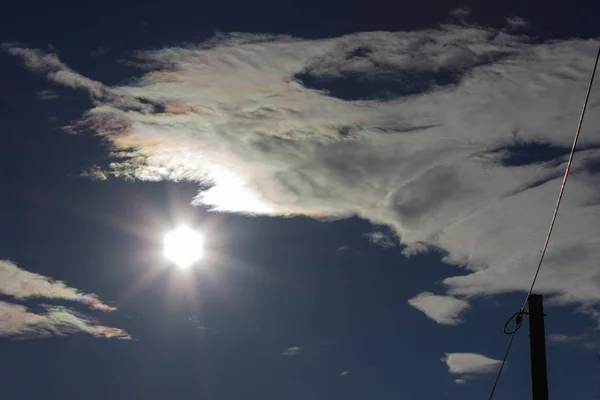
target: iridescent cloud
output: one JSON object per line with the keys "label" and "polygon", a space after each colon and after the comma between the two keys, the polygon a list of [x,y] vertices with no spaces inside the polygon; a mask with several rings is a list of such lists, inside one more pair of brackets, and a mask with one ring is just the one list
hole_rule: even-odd
{"label": "iridescent cloud", "polygon": [[[87,127],[110,143],[117,160],[103,171],[94,170],[90,175],[143,180],[184,180],[213,183],[212,187],[199,193],[194,201],[220,211],[260,214],[342,217],[356,215],[394,229],[407,255],[438,248],[447,254],[442,261],[465,269],[464,273],[442,279],[444,292],[434,300],[464,307],[471,297],[527,290],[552,211],[599,40],[595,39],[554,40],[544,43],[514,31],[524,25],[515,20],[502,29],[456,25],[409,32],[367,32],[316,41],[277,36],[234,34],[186,48],[168,48],[138,53],[135,62],[146,67],[138,81],[126,86],[110,87],[76,73],[54,55],[12,46],[6,50],[23,59],[29,68],[46,75],[50,81],[90,92],[96,103],[72,129]],[[600,121],[598,90],[594,91],[556,229],[536,290],[551,295],[555,304],[584,304],[594,317],[594,306],[600,304],[600,137],[597,131]]]}
{"label": "iridescent cloud", "polygon": [[[129,335],[123,330],[102,325],[92,318],[68,308],[59,306],[40,305],[35,309],[42,308],[41,312],[29,310],[25,305],[13,303],[6,301],[0,301],[0,336],[15,338],[43,338],[53,336],[63,336],[69,334],[81,332],[102,338],[111,338],[130,339]],[[56,281],[48,277],[23,270],[10,261],[0,260],[0,294],[20,301],[29,300],[59,299],[81,303],[95,310],[108,312],[116,309],[100,301],[96,295],[82,293],[60,281]]]}
{"label": "iridescent cloud", "polygon": [[80,292],[76,289],[68,286],[64,283],[42,275],[29,272],[20,268],[15,264],[6,260],[0,260],[0,294],[8,295],[20,299],[40,297],[56,299],[61,299],[79,302],[87,305],[92,308],[102,311],[112,311],[116,309],[101,302],[95,294],[85,294]]}
{"label": "iridescent cloud", "polygon": [[63,307],[49,306],[42,306],[46,310],[40,314],[28,311],[26,307],[22,305],[0,301],[0,337],[5,337],[21,339],[28,339],[45,338],[53,336],[63,336],[76,333],[86,333],[99,338],[109,338],[130,339],[129,335],[121,329],[104,326],[89,318],[82,316],[74,311]]}

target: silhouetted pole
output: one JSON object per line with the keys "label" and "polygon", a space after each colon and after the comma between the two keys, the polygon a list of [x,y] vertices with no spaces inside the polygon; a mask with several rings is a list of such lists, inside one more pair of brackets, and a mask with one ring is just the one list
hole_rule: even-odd
{"label": "silhouetted pole", "polygon": [[529,298],[529,317],[530,339],[531,372],[532,382],[533,400],[548,400],[548,387],[546,361],[545,331],[544,322],[543,299],[542,295],[531,294]]}

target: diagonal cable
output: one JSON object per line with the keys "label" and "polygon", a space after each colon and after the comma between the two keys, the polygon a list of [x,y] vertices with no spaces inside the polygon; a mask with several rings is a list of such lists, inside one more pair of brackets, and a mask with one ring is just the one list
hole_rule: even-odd
{"label": "diagonal cable", "polygon": [[[509,343],[502,362],[499,369],[488,400],[492,400],[505,364],[506,362],[516,334],[522,323],[522,315],[524,314],[542,266],[543,262],[548,246],[555,224],[567,181],[574,156],[582,125],[592,88],[597,69],[598,64],[600,57],[600,46],[599,46],[586,94],[580,117],[577,126],[572,146],[565,171],[554,211],[552,217],[548,232],[545,240],[537,267],[530,287],[525,298],[523,305],[519,311],[509,320],[505,326],[505,333],[511,335]],[[517,318],[517,326],[512,332],[506,333],[506,325],[516,316]]]}

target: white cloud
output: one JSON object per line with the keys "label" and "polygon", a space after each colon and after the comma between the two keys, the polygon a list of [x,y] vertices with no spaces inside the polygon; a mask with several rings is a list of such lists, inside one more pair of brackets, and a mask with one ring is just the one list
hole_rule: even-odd
{"label": "white cloud", "polygon": [[[450,374],[484,374],[496,372],[500,366],[502,362],[498,360],[491,359],[482,355],[473,353],[448,353],[441,359],[448,366]],[[467,379],[464,376],[463,379]]]}
{"label": "white cloud", "polygon": [[466,379],[462,378],[457,378],[456,380],[455,378],[455,383],[458,384],[464,384],[466,383]]}
{"label": "white cloud", "polygon": [[469,308],[469,304],[466,300],[460,299],[450,296],[443,296],[435,295],[429,292],[423,292],[407,301],[412,306],[423,312],[430,318],[439,324],[454,325],[463,322],[459,317],[462,312]]}
{"label": "white cloud", "polygon": [[299,356],[301,353],[301,348],[297,346],[292,346],[290,347],[289,347],[281,353],[281,355],[286,356]]}
{"label": "white cloud", "polygon": [[340,377],[344,377],[343,378],[347,377],[350,373],[349,371],[344,371],[340,373]]}
{"label": "white cloud", "polygon": [[[447,252],[446,262],[465,268],[468,273],[443,280],[449,296],[473,296],[528,290],[557,194],[566,157],[532,163],[505,164],[530,142],[568,148],[577,121],[598,41],[574,39],[539,43],[503,30],[448,25],[435,29],[410,32],[369,32],[322,40],[309,40],[240,34],[211,41],[196,48],[172,48],[140,53],[138,62],[159,70],[146,73],[135,85],[110,88],[75,73],[54,56],[23,48],[8,48],[11,53],[23,58],[31,69],[45,73],[54,82],[88,90],[97,102],[80,124],[90,127],[112,144],[116,154],[130,156],[113,164],[105,174],[134,179],[212,181],[215,186],[199,194],[194,201],[221,211],[285,215],[296,214],[336,217],[355,215],[392,227],[406,247],[404,255],[436,247]],[[578,152],[554,235],[535,291],[553,295],[556,303],[600,303],[600,197],[599,150],[600,98],[595,89],[579,145],[588,149]],[[356,91],[342,99],[335,84],[319,91],[302,85],[301,76],[305,82],[329,82],[346,77],[343,88]],[[361,99],[366,82],[381,82],[383,87],[395,91]]]}
{"label": "white cloud", "polygon": [[[102,325],[93,319],[68,308],[57,306],[40,305],[42,312],[33,312],[23,305],[0,300],[0,337],[6,337],[23,339],[42,338],[53,336],[62,336],[73,333],[82,332],[101,338],[113,338],[130,339],[129,335],[123,330]],[[10,261],[0,260],[0,294],[19,300],[36,299],[59,299],[82,303],[93,309],[101,311],[112,311],[116,308],[107,305],[100,301],[96,295],[82,293],[60,281],[56,281],[51,278],[23,270]]]}
{"label": "white cloud", "polygon": [[375,244],[384,248],[388,248],[395,247],[399,242],[398,238],[392,234],[381,231],[375,231],[369,233],[365,235],[371,243]]}

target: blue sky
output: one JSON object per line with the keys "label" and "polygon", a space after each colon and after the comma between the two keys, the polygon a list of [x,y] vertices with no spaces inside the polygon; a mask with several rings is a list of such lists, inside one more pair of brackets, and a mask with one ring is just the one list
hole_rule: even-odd
{"label": "blue sky", "polygon": [[[485,6],[429,1],[416,6],[304,3],[291,7],[270,3],[200,6],[189,3],[64,6],[53,4],[15,5],[15,14],[0,22],[0,138],[2,190],[0,232],[0,397],[8,399],[350,398],[486,398],[508,339],[501,326],[521,305],[548,225],[600,35],[591,3],[551,8],[494,1]],[[537,288],[547,298],[548,370],[551,397],[595,398],[599,392],[598,334],[600,293],[598,197],[600,92],[594,90],[563,209]],[[162,257],[162,234],[182,223],[194,226],[206,235],[205,259],[184,272]],[[530,398],[528,337],[525,327],[518,335],[497,392],[498,398]]]}

